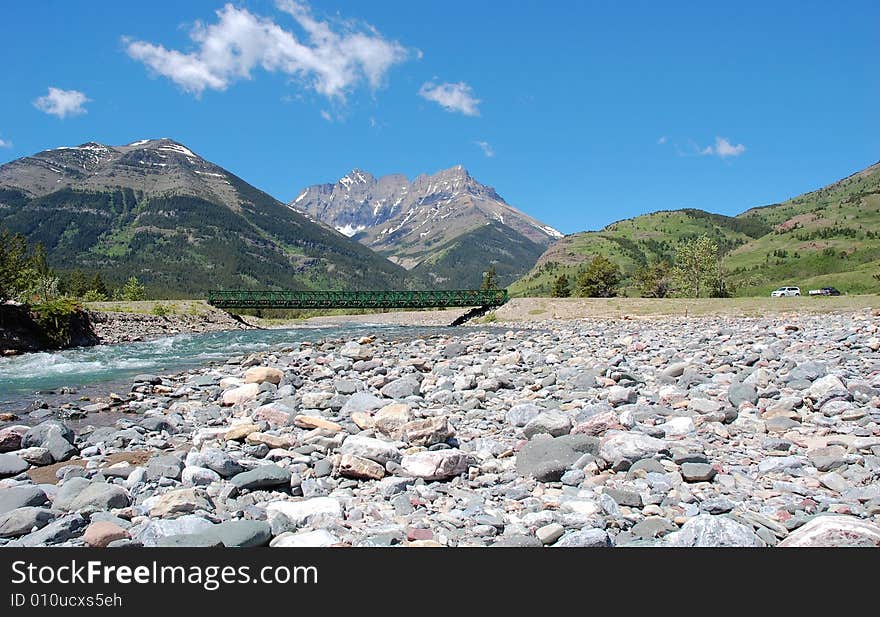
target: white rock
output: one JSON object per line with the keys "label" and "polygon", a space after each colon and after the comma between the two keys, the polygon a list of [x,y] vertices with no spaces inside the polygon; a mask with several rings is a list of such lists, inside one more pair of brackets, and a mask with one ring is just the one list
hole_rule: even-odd
{"label": "white rock", "polygon": [[181,482],[186,486],[201,486],[208,485],[214,482],[219,482],[222,478],[214,471],[207,468],[195,466],[188,466],[182,471]]}
{"label": "white rock", "polygon": [[270,547],[286,548],[291,547],[326,547],[340,542],[339,538],[324,529],[319,530],[294,533],[290,532],[286,532],[279,535],[270,542]]}
{"label": "white rock", "polygon": [[683,436],[695,432],[696,428],[692,418],[688,417],[676,417],[658,426],[664,431],[666,437]]}
{"label": "white rock", "polygon": [[851,516],[839,515],[822,515],[813,519],[787,536],[778,546],[783,547],[869,547],[880,548],[880,526],[871,522]]}
{"label": "white rock", "polygon": [[390,461],[399,462],[402,457],[397,444],[359,435],[351,435],[345,439],[339,451],[343,454],[350,454],[376,462],[383,465]]}
{"label": "white rock", "polygon": [[607,433],[600,443],[599,454],[603,459],[613,464],[617,464],[624,459],[634,461],[652,456],[665,449],[667,445],[665,441],[639,433],[631,432],[615,432]]}
{"label": "white rock", "polygon": [[470,464],[470,459],[467,454],[457,449],[446,449],[442,450],[421,452],[404,456],[401,462],[402,467],[408,475],[429,480],[441,480],[453,477],[465,472]]}
{"label": "white rock", "polygon": [[277,514],[282,514],[294,524],[298,526],[307,525],[314,516],[326,515],[341,519],[343,511],[340,502],[333,498],[327,497],[315,497],[309,499],[298,501],[281,500],[268,503],[265,508],[270,519]]}
{"label": "white rock", "polygon": [[827,375],[813,382],[808,391],[808,396],[812,399],[817,401],[833,393],[847,394],[847,389],[838,377],[834,375]]}
{"label": "white rock", "polygon": [[255,383],[250,383],[227,391],[223,393],[222,403],[226,406],[230,406],[242,404],[256,399],[260,391],[260,386]]}

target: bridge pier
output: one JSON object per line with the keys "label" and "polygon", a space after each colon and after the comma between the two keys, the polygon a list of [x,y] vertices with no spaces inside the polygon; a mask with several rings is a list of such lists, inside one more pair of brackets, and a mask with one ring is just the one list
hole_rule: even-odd
{"label": "bridge pier", "polygon": [[460,326],[472,319],[480,317],[497,307],[489,306],[481,306],[470,309],[471,310],[455,319],[449,326],[450,327]]}

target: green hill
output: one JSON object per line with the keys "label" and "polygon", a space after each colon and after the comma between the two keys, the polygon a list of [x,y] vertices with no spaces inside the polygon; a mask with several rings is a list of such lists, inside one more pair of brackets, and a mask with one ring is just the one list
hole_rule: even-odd
{"label": "green hill", "polygon": [[763,295],[779,286],[789,284],[809,288],[832,285],[847,293],[868,293],[880,291],[880,282],[873,276],[880,273],[880,162],[865,170],[819,190],[805,194],[780,204],[751,209],[736,217],[745,221],[760,221],[772,226],[771,232],[731,252],[725,257],[724,264],[739,295]]}
{"label": "green hill", "polygon": [[355,241],[289,207],[176,142],[162,138],[113,147],[93,143],[41,152],[0,166],[0,226],[24,235],[30,243],[41,242],[46,248],[50,264],[59,271],[100,272],[109,285],[118,286],[133,274],[144,283],[150,296],[161,298],[199,297],[210,288],[372,289],[409,285],[408,272]]}
{"label": "green hill", "polygon": [[630,275],[641,265],[660,258],[671,260],[680,242],[705,234],[716,240],[723,255],[722,263],[735,295],[765,295],[781,285],[798,285],[805,289],[832,285],[847,293],[868,293],[880,291],[880,281],[873,276],[880,273],[880,167],[878,163],[841,181],[782,203],[748,210],[733,218],[694,209],[656,212],[616,222],[599,231],[575,233],[557,241],[541,256],[533,269],[510,287],[511,294],[517,296],[536,296],[549,295],[552,282],[561,272],[572,278],[598,253],[615,261],[624,272],[623,291],[624,295],[637,295]]}
{"label": "green hill", "polygon": [[730,252],[769,232],[771,228],[759,219],[738,219],[694,209],[684,209],[673,211],[660,211],[616,222],[599,231],[572,234],[556,242],[541,256],[533,269],[510,287],[511,294],[517,296],[540,296],[549,294],[553,280],[563,271],[571,280],[597,254],[602,254],[618,264],[626,277],[623,287],[635,295],[630,277],[638,267],[660,259],[671,261],[680,242],[704,235],[712,236],[724,252]]}

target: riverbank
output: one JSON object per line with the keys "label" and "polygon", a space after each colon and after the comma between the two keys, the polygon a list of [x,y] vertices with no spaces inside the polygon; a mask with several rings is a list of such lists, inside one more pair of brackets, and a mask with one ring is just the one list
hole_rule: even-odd
{"label": "riverbank", "polygon": [[635,320],[612,317],[445,329],[415,337],[345,336],[229,358],[223,362],[167,376],[143,375],[112,406],[125,415],[112,426],[71,431],[51,421],[30,429],[5,428],[0,433],[4,455],[0,464],[0,545],[280,546],[730,546],[879,545],[880,534],[880,320],[868,309],[858,311],[758,316],[664,316]]}
{"label": "riverbank", "polygon": [[247,329],[254,327],[238,317],[206,306],[207,310],[165,314],[159,315],[150,313],[88,310],[89,318],[93,330],[100,344],[117,344],[135,342],[182,334],[186,334]]}
{"label": "riverbank", "polygon": [[[472,323],[519,323],[538,320],[564,320],[594,318],[626,318],[680,316],[711,316],[750,317],[775,314],[826,314],[880,308],[880,298],[874,294],[857,296],[778,298],[667,298],[661,299],[639,298],[515,298]],[[198,332],[251,327],[280,329],[306,325],[322,327],[355,324],[401,325],[430,327],[449,325],[470,309],[368,312],[331,314],[295,319],[272,319],[249,316],[235,317],[198,300],[177,301],[107,302],[86,304],[89,310],[106,316],[101,320],[102,326],[96,331],[102,342],[114,343],[148,339],[177,332]]]}
{"label": "riverbank", "polygon": [[[880,297],[873,295],[861,296],[778,298],[667,298],[661,299],[639,298],[513,298],[484,317],[475,319],[472,323],[520,323],[538,320],[565,320],[599,318],[616,318],[621,319],[678,316],[709,316],[752,317],[764,315],[809,314],[826,314],[880,308]],[[351,323],[368,323],[430,326],[451,324],[457,317],[466,313],[468,309],[449,309],[440,311],[404,311],[358,315],[339,315],[315,317],[295,321],[246,319],[263,327],[281,327],[295,323],[304,323],[319,325]]]}

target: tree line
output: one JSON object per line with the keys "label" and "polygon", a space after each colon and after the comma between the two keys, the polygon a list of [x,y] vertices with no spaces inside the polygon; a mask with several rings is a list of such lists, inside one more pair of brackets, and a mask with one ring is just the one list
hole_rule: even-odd
{"label": "tree line", "polygon": [[111,299],[133,301],[146,299],[146,288],[133,275],[122,286],[110,289],[99,272],[88,274],[81,270],[58,271],[49,266],[44,246],[40,243],[30,246],[22,234],[13,234],[8,230],[0,228],[0,303],[12,301],[27,305],[38,306],[62,299],[88,302],[103,301]]}
{"label": "tree line", "polygon": [[[678,246],[673,262],[662,259],[638,267],[632,274],[632,279],[641,296],[650,298],[715,296],[727,298],[730,294],[720,262],[720,251],[717,242],[708,236],[704,235],[684,241]],[[615,297],[619,292],[624,276],[619,266],[603,255],[597,253],[584,269],[579,272],[572,282],[564,272],[554,280],[551,290],[551,297]]]}

